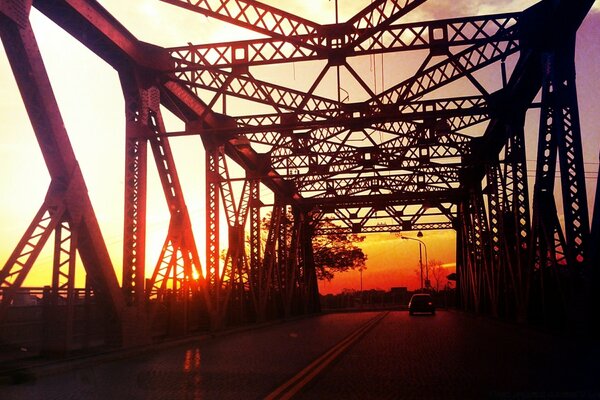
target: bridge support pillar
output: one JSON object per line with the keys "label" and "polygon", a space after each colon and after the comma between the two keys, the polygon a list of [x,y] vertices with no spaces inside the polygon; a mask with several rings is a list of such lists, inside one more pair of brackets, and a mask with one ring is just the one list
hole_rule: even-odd
{"label": "bridge support pillar", "polygon": [[[1,1],[0,6],[0,35],[35,134],[51,178],[50,189],[42,207],[6,264],[0,271],[0,287],[20,288],[53,231],[56,239],[54,273],[52,287],[53,295],[60,293],[65,303],[65,345],[58,344],[50,331],[47,348],[69,349],[75,322],[72,305],[74,293],[75,260],[80,257],[93,290],[96,302],[107,310],[112,317],[112,324],[103,327],[109,332],[106,336],[121,337],[122,314],[125,304],[84,180],[67,133],[28,17],[32,1]],[[9,306],[12,299],[4,298],[0,309]],[[60,235],[68,232],[68,240]]]}
{"label": "bridge support pillar", "polygon": [[[556,327],[568,327],[577,331],[586,330],[585,326],[591,311],[592,269],[589,246],[590,232],[582,148],[575,79],[574,54],[574,37],[561,47],[542,53],[541,66],[543,72],[542,93],[542,104],[533,208],[533,272],[534,318]],[[559,163],[564,222],[560,220],[554,197],[557,159]]]}

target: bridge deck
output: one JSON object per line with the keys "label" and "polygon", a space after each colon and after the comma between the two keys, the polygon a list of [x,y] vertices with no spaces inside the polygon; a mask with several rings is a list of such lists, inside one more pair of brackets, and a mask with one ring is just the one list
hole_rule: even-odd
{"label": "bridge deck", "polygon": [[409,316],[407,312],[394,311],[382,314],[373,312],[323,315],[228,335],[194,341],[180,346],[162,349],[136,357],[125,357],[109,362],[91,362],[85,366],[38,378],[24,384],[0,386],[0,397],[4,400],[30,398],[59,399],[207,399],[290,398],[359,398],[421,399],[430,398],[600,398],[600,382],[595,374],[600,368],[600,345],[558,338],[522,328],[452,312],[439,311],[435,316]]}

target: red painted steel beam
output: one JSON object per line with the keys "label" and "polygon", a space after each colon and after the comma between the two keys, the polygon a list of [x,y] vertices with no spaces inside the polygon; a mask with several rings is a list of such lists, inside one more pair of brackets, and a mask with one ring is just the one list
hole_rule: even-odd
{"label": "red painted steel beam", "polygon": [[297,45],[315,49],[324,47],[319,42],[318,37],[322,26],[319,24],[257,1],[251,0],[160,0],[162,1],[177,6],[245,28],[258,33],[292,42]]}
{"label": "red painted steel beam", "polygon": [[177,6],[242,27],[247,29],[297,46],[328,53],[331,49],[358,45],[376,32],[381,30],[427,0],[376,0],[367,6],[348,21],[342,24],[322,25],[268,5],[252,0],[161,0],[167,3]]}
{"label": "red painted steel beam", "polygon": [[[386,225],[366,226],[362,227],[359,233],[363,234],[370,233],[390,233],[397,232],[418,231],[451,229],[455,229],[454,223],[450,222],[444,222],[442,223],[420,223],[412,224],[409,230],[403,229],[401,225]],[[319,228],[315,229],[314,234],[316,236],[348,234],[357,233],[354,232],[352,227],[347,227],[342,226],[334,228]]]}
{"label": "red painted steel beam", "polygon": [[303,200],[302,205],[308,209],[317,208],[324,210],[332,210],[342,208],[346,208],[369,207],[419,204],[436,202],[437,203],[459,203],[464,197],[464,192],[460,189],[445,189],[437,192],[411,193],[404,192],[378,195],[343,196],[331,198],[312,198]]}
{"label": "red painted steel beam", "polygon": [[117,70],[133,61],[140,66],[156,70],[160,70],[172,68],[173,64],[162,48],[140,41],[132,34],[115,18],[96,1],[84,0],[33,0],[33,6],[45,15]]}
{"label": "red painted steel beam", "polygon": [[[444,165],[440,165],[437,167],[431,165],[428,167],[409,168],[401,172],[397,171],[394,172],[386,170],[391,175],[365,176],[358,176],[354,178],[338,177],[332,177],[326,180],[316,175],[313,179],[307,179],[299,183],[298,187],[303,192],[327,192],[320,197],[326,196],[331,197],[337,193],[350,194],[349,190],[357,192],[364,192],[372,190],[383,190],[393,192],[399,192],[406,191],[415,192],[419,191],[419,186],[423,186],[430,185],[436,189],[443,190],[451,188],[448,183],[459,183],[459,170],[457,166],[451,167]],[[416,169],[428,178],[419,182],[415,173]],[[442,185],[447,184],[445,188],[437,185]]]}
{"label": "red painted steel beam", "polygon": [[[482,96],[465,96],[463,97],[416,101],[380,110],[374,110],[363,103],[344,104],[343,109],[338,116],[326,119],[318,119],[314,114],[306,113],[290,113],[284,114],[278,113],[232,117],[236,126],[233,130],[234,135],[247,135],[251,141],[261,142],[257,140],[251,134],[268,133],[283,135],[290,134],[295,131],[304,131],[313,129],[341,127],[347,129],[353,129],[374,127],[378,124],[403,121],[432,120],[474,116],[488,117],[489,109],[486,99]],[[217,134],[232,133],[232,126],[212,128],[202,128],[202,132]],[[195,135],[199,133],[190,129],[180,132],[169,132],[166,136],[178,136]],[[274,143],[271,138],[264,143]],[[255,136],[260,138],[260,134]]]}
{"label": "red painted steel beam", "polygon": [[239,74],[222,70],[200,70],[196,71],[179,72],[175,73],[177,79],[192,89],[202,89],[268,105],[281,110],[290,111],[305,110],[318,116],[327,117],[336,115],[342,107],[342,103],[331,99],[259,80],[251,76]]}
{"label": "red painted steel beam", "polygon": [[[62,28],[97,54],[117,70],[129,67],[132,61],[142,66],[160,71],[172,69],[172,63],[167,53],[161,48],[139,41],[120,23],[97,2],[88,0],[34,0],[34,6]],[[172,102],[164,104],[179,116],[189,119],[201,117],[203,125],[218,127],[229,124],[228,118],[215,113],[207,107],[198,97],[178,83],[173,81],[168,81],[165,85],[165,90],[178,100],[177,106],[186,105],[187,116],[176,109],[176,104]],[[240,146],[229,146],[227,154],[237,161],[242,162],[244,168],[256,168],[263,165],[257,154],[250,148],[244,148]],[[273,171],[267,171],[267,179],[264,183],[284,197],[298,197],[282,179]],[[214,140],[225,141],[220,136]]]}
{"label": "red painted steel beam", "polygon": [[[421,50],[444,51],[451,47],[473,45],[492,40],[501,32],[505,32],[517,23],[520,13],[505,13],[492,15],[400,24],[392,25],[372,33],[368,41],[362,41],[350,47],[328,49],[324,51],[295,46],[286,41],[272,38],[182,46],[169,48],[168,51],[176,64],[175,71],[187,71],[200,69],[233,68],[317,60],[335,58],[334,54],[338,54],[338,58],[345,58],[384,53]],[[331,42],[337,31],[332,28],[327,41]],[[356,32],[362,35],[367,30],[361,29]],[[511,38],[507,35],[506,40]]]}
{"label": "red painted steel beam", "polygon": [[353,48],[370,38],[376,33],[384,30],[395,21],[426,2],[426,0],[379,0],[373,2],[363,10],[344,24],[351,29],[352,33],[349,39],[348,43],[343,47],[347,48]]}
{"label": "red painted steel beam", "polygon": [[476,147],[472,156],[464,161],[468,164],[474,166],[467,177],[470,182],[480,182],[486,173],[482,165],[493,155],[499,154],[506,141],[506,119],[510,120],[510,116],[522,114],[530,106],[541,89],[542,81],[542,71],[541,67],[542,53],[565,40],[572,39],[583,20],[593,5],[594,0],[584,0],[576,2],[562,0],[558,1],[542,1],[524,11],[521,16],[518,24],[521,47],[521,52],[518,62],[505,88],[493,96],[496,112],[482,137],[476,140]]}
{"label": "red painted steel beam", "polygon": [[[519,50],[518,39],[511,33],[515,28],[513,27],[506,32],[502,32],[495,40],[485,42],[470,47],[456,54],[448,54],[448,58],[421,71],[414,76],[407,79],[382,93],[369,103],[374,106],[403,103],[412,101],[443,86],[469,75],[487,66],[505,59]],[[506,40],[507,36],[513,39]]]}
{"label": "red painted steel beam", "polygon": [[[34,0],[34,6],[64,30],[69,33],[118,71],[130,72],[131,63],[156,71],[162,71],[172,69],[173,63],[163,48],[140,41],[96,1],[86,0]],[[218,126],[222,124],[222,119],[216,115],[199,101],[195,110],[202,115],[206,123]]]}
{"label": "red painted steel beam", "polygon": [[[299,200],[300,196],[289,182],[285,181],[276,171],[269,167],[264,158],[253,149],[245,138],[228,135],[207,134],[202,137],[212,145],[225,145],[226,154],[248,171],[256,173],[261,177],[261,182],[277,195],[293,203]],[[203,117],[206,111],[204,103],[180,82],[168,81],[163,84],[164,90],[177,103],[177,109],[173,110],[189,117],[186,128],[196,132],[201,132],[207,120]],[[236,126],[231,118],[217,114],[212,114],[211,120],[218,126]]]}
{"label": "red painted steel beam", "polygon": [[[368,106],[374,109],[383,109],[414,100],[461,78],[468,77],[473,73],[485,67],[502,60],[519,50],[515,26],[494,35],[491,40],[481,42],[455,54],[446,53],[449,57],[423,70],[368,101]],[[176,77],[191,88],[198,88],[234,96],[272,106],[283,110],[308,112],[326,118],[337,117],[343,107],[342,103],[337,101],[255,79],[251,76],[242,75],[217,69],[209,70],[175,72]]]}
{"label": "red painted steel beam", "polygon": [[63,199],[67,213],[73,218],[78,214],[81,218],[74,230],[78,231],[78,249],[86,271],[91,278],[95,289],[117,315],[121,314],[125,305],[106,245],[104,241],[80,170],[67,133],[39,51],[35,37],[28,20],[29,8],[25,2],[13,1],[2,1],[0,5],[0,33],[9,61],[55,189],[65,192]]}

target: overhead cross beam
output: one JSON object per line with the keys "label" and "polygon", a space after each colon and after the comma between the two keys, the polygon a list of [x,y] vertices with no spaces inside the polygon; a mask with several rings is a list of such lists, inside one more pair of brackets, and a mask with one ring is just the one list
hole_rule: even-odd
{"label": "overhead cross beam", "polygon": [[[454,55],[448,53],[448,58],[428,68],[423,68],[418,74],[396,85],[365,103],[371,107],[382,108],[415,99],[465,76],[470,77],[475,72],[493,63],[498,62],[517,52],[519,50],[514,28],[499,32],[486,40],[472,46]],[[175,72],[179,80],[192,88],[202,89],[222,94],[226,94],[272,106],[278,110],[303,112],[326,118],[336,117],[340,113],[343,106],[340,102],[306,92],[290,89],[255,79],[251,76],[241,75],[219,69],[194,69]]]}
{"label": "overhead cross beam", "polygon": [[[324,51],[294,45],[287,41],[273,38],[173,47],[168,50],[175,63],[174,72],[183,72],[201,69],[234,69],[293,62],[349,58],[367,55],[407,51],[428,50],[443,54],[451,47],[472,45],[492,40],[502,32],[506,32],[505,41],[515,34],[508,30],[517,23],[520,13],[492,15],[390,25],[373,32],[366,29],[356,29],[358,36],[368,35],[369,40],[363,40],[359,42],[352,41],[342,48],[328,48]],[[333,42],[341,28],[329,30],[331,37],[326,42]]]}
{"label": "overhead cross beam", "polygon": [[322,25],[254,0],[227,0],[223,1],[211,0],[196,1],[186,0],[160,0],[211,17],[215,18],[282,41],[323,53],[333,48],[352,47],[358,45],[396,20],[427,0],[376,0],[370,4],[345,23],[333,25]]}
{"label": "overhead cross beam", "polygon": [[[274,107],[277,113],[238,117],[235,135],[246,135],[251,142],[269,146],[268,163],[286,179],[294,182],[301,195],[306,181],[309,185],[312,179],[333,180],[340,174],[360,174],[355,178],[346,178],[347,182],[359,182],[365,164],[391,169],[407,168],[418,177],[413,184],[435,191],[436,186],[429,184],[424,162],[430,158],[461,157],[471,151],[469,138],[456,132],[485,121],[490,117],[489,94],[473,77],[473,73],[518,52],[517,24],[519,13],[492,16],[456,19],[424,23],[392,25],[391,21],[369,27],[371,36],[377,32],[389,39],[390,35],[397,38],[367,49],[343,45],[344,25],[340,23],[328,32],[337,36],[337,43],[329,46],[327,56],[314,49],[309,54],[304,47],[292,45],[287,39],[272,35],[270,39],[180,48],[182,59],[198,56],[201,62],[178,69],[175,73],[183,84],[222,95],[235,96]],[[348,56],[403,50],[429,49],[430,54],[416,75],[378,95],[371,93],[371,100],[348,105],[313,94],[327,68],[323,70],[309,91],[304,92],[273,85],[253,78],[249,68],[283,60],[287,62],[297,60],[276,49],[270,59],[260,55],[260,49],[266,52],[273,43],[281,43],[302,55],[298,60],[328,59],[328,67],[342,65],[351,68],[343,60]],[[464,77],[471,80],[482,95],[453,99],[418,101],[420,97]],[[365,129],[399,136],[363,149],[350,145],[346,141],[362,131],[366,140],[370,135]],[[446,127],[443,134],[425,136],[418,132],[428,129],[422,121]],[[443,177],[439,184],[451,187],[459,184],[457,178]],[[247,46],[256,46],[257,63],[249,62]],[[334,190],[331,186],[322,192],[314,192],[319,196],[333,196]],[[453,46],[468,46],[456,54],[449,52]],[[397,130],[394,121],[399,127],[412,124],[415,128]],[[434,55],[444,58],[429,67]],[[195,134],[189,127],[186,131],[172,135]],[[387,163],[388,152],[398,154]],[[391,180],[382,187],[392,187],[396,184]],[[355,32],[360,38],[365,32]],[[406,41],[412,35],[413,42]]]}
{"label": "overhead cross beam", "polygon": [[252,0],[203,0],[199,1],[187,0],[160,0],[177,6],[242,27],[261,34],[282,39],[310,48],[321,48],[322,44],[318,40],[321,25],[268,5]]}

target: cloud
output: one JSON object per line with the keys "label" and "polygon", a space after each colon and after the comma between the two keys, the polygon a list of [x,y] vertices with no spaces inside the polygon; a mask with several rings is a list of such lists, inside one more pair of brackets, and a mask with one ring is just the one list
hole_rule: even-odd
{"label": "cloud", "polygon": [[458,2],[454,0],[438,0],[434,2],[427,2],[408,15],[402,22],[429,20],[492,14],[521,11],[538,2],[538,0],[516,0],[499,2],[496,0],[486,0],[466,2]]}

